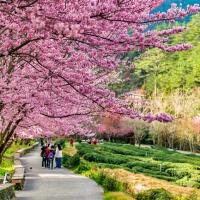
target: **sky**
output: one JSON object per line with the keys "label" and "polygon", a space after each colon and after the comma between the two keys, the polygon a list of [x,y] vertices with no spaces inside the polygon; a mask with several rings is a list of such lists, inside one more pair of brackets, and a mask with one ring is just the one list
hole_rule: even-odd
{"label": "sky", "polygon": [[[165,2],[161,5],[163,6],[161,6],[154,10],[156,11],[154,12],[159,11],[167,11],[167,9],[169,9],[172,3],[176,3],[178,5],[184,7],[182,8],[186,8],[189,3],[191,5],[196,4],[200,4],[200,0],[165,0]],[[188,17],[183,20],[180,21],[183,21],[187,22],[189,21],[191,17]]]}

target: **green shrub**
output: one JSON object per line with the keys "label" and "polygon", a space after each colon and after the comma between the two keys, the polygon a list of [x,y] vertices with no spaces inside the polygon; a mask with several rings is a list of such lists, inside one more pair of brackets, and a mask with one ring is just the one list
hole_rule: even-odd
{"label": "green shrub", "polygon": [[195,180],[195,178],[190,179],[187,177],[183,177],[183,178],[176,181],[176,183],[182,186],[187,187],[194,187],[199,189],[200,187],[200,183]]}
{"label": "green shrub", "polygon": [[120,192],[109,192],[105,194],[103,200],[132,200],[134,199],[130,196],[124,193]]}
{"label": "green shrub", "polygon": [[73,168],[77,167],[80,163],[80,156],[77,154],[73,155],[75,156],[70,156],[66,154],[63,156],[63,166],[67,168]]}
{"label": "green shrub", "polygon": [[91,168],[91,167],[88,163],[81,161],[79,166],[77,167],[75,171],[76,173],[81,174],[85,172],[90,170]]}
{"label": "green shrub", "polygon": [[121,165],[112,164],[104,163],[97,163],[99,164],[95,164],[100,168],[108,168],[112,169],[121,168],[128,170],[130,169],[126,167],[122,167]]}
{"label": "green shrub", "polygon": [[193,193],[195,194],[190,195],[183,200],[200,200],[200,197],[198,198],[197,194]]}
{"label": "green shrub", "polygon": [[165,171],[165,172],[171,176],[176,177],[179,179],[181,179],[186,176],[190,178],[191,177],[191,173],[190,173],[187,171],[185,171],[173,168],[170,168]]}
{"label": "green shrub", "polygon": [[200,175],[199,175],[195,177],[196,182],[200,183]]}
{"label": "green shrub", "polygon": [[185,185],[189,187],[193,187],[199,189],[200,189],[200,183],[197,182],[193,180],[189,180],[184,184],[187,184]]}
{"label": "green shrub", "polygon": [[117,157],[119,156],[112,156],[108,154],[106,156],[106,153],[102,154],[94,153],[88,153],[84,155],[83,158],[88,161],[93,162],[101,163],[116,164],[120,164],[125,163],[129,160],[128,159]]}
{"label": "green shrub", "polygon": [[153,189],[137,194],[136,199],[139,200],[175,200],[175,199],[170,192],[166,191],[167,190],[160,188],[162,189]]}
{"label": "green shrub", "polygon": [[77,149],[80,156],[82,156],[88,153],[94,152],[93,151],[95,147],[93,145],[85,144],[80,144],[76,146]]}
{"label": "green shrub", "polygon": [[77,154],[76,154],[70,158],[70,167],[72,168],[77,167],[80,163],[80,156]]}
{"label": "green shrub", "polygon": [[142,161],[144,162],[140,161],[141,162],[136,161],[138,162],[129,162],[124,165],[125,166],[131,169],[132,168],[137,167],[135,166],[139,167],[152,170],[156,171],[160,171],[160,166],[157,164],[149,163]]}
{"label": "green shrub", "polygon": [[102,149],[105,151],[110,152],[116,154],[128,155],[137,156],[145,156],[146,154],[146,152],[144,151],[133,151],[121,148],[115,147],[104,146]]}
{"label": "green shrub", "polygon": [[[167,151],[166,149],[157,147],[153,149],[151,148],[139,148],[132,145],[128,145],[112,143],[105,143],[101,145],[97,145],[81,144],[77,145],[78,153],[86,160],[93,163],[100,167],[117,168],[122,168],[130,171],[136,173],[142,173],[146,175],[165,180],[181,185],[186,186],[191,186],[196,188],[200,188],[200,178],[196,178],[200,176],[200,157],[191,155],[186,155],[179,153],[175,151]],[[160,164],[162,164],[162,168],[160,171]]]}
{"label": "green shrub", "polygon": [[122,191],[123,189],[123,185],[115,179],[107,176],[103,181],[103,185],[102,185],[106,192],[107,191]]}
{"label": "green shrub", "polygon": [[70,159],[71,157],[69,155],[65,154],[63,156],[62,162],[64,167],[69,168],[70,166]]}
{"label": "green shrub", "polygon": [[90,178],[91,178],[96,181],[99,185],[103,186],[104,190],[107,191],[123,191],[124,189],[123,184],[119,182],[115,179],[106,175],[102,172],[96,172],[98,173],[94,173],[90,174]]}
{"label": "green shrub", "polygon": [[96,181],[99,185],[103,185],[103,181],[105,180],[106,177],[107,176],[102,173],[95,172],[97,173],[92,172],[90,175],[90,179],[91,178]]}

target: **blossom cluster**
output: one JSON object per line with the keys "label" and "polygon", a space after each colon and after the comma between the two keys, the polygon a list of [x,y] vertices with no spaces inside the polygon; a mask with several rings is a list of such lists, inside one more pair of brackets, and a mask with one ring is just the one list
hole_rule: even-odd
{"label": "blossom cluster", "polygon": [[[157,120],[165,123],[173,119],[165,114],[144,116],[129,109],[122,100],[116,98],[114,93],[107,88],[111,80],[111,74],[117,70],[122,61],[120,56],[129,51],[140,50],[157,47],[167,51],[177,51],[190,49],[192,45],[182,44],[171,46],[166,43],[166,36],[184,31],[181,27],[162,31],[147,31],[149,26],[160,23],[164,21],[173,23],[177,19],[199,12],[199,5],[190,6],[185,10],[179,8],[174,5],[165,13],[151,13],[152,10],[161,4],[164,0],[131,0],[127,1],[105,0],[98,1],[94,0],[66,0],[14,0],[12,1],[0,1],[0,132],[8,131],[17,133],[23,137],[44,135],[80,133],[85,134],[90,133],[89,125],[93,119],[106,112],[116,113],[134,118],[138,118],[149,121]],[[127,33],[131,28],[132,34]]]}

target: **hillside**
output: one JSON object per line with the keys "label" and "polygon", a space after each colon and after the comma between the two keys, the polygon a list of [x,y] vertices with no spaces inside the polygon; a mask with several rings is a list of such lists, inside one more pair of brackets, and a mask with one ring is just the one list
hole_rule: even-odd
{"label": "hillside", "polygon": [[138,56],[138,55],[133,52],[128,53],[128,57],[136,64],[136,68],[129,71],[122,71],[121,75],[122,83],[116,85],[112,85],[113,90],[118,94],[119,94],[140,88],[143,88],[147,94],[152,94],[155,90],[159,93],[170,93],[178,89],[180,91],[186,92],[199,87],[200,85],[200,59],[199,55],[200,49],[200,14],[193,17],[191,21],[187,25],[188,29],[186,31],[171,38],[170,43],[174,44],[181,43],[189,43],[193,45],[192,49],[187,51],[172,53],[166,53],[160,50],[156,49],[151,49]]}
{"label": "hillside", "polygon": [[171,38],[171,43],[189,43],[193,45],[193,47],[190,51],[178,52],[172,54],[168,53],[165,53],[161,51],[156,49],[152,49],[144,53],[137,62],[137,73],[140,78],[142,86],[150,93],[157,87],[157,90],[163,92],[168,93],[178,89],[183,91],[187,91],[200,86],[200,78],[199,74],[200,70],[200,61],[199,57],[200,47],[200,39],[199,41],[200,33],[200,15],[196,15],[198,16],[193,17],[192,21],[187,24],[188,30],[183,33],[178,35]]}

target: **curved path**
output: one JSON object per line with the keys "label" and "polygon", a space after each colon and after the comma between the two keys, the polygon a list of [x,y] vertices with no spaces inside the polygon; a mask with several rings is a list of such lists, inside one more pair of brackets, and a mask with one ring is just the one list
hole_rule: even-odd
{"label": "curved path", "polygon": [[50,170],[41,168],[41,159],[39,155],[39,150],[37,149],[32,152],[21,158],[22,163],[26,169],[26,179],[25,183],[24,190],[16,193],[17,200],[53,200],[51,199],[60,200],[102,200],[103,190],[93,181],[85,177],[78,175],[73,174],[73,173],[66,169],[58,169]]}

